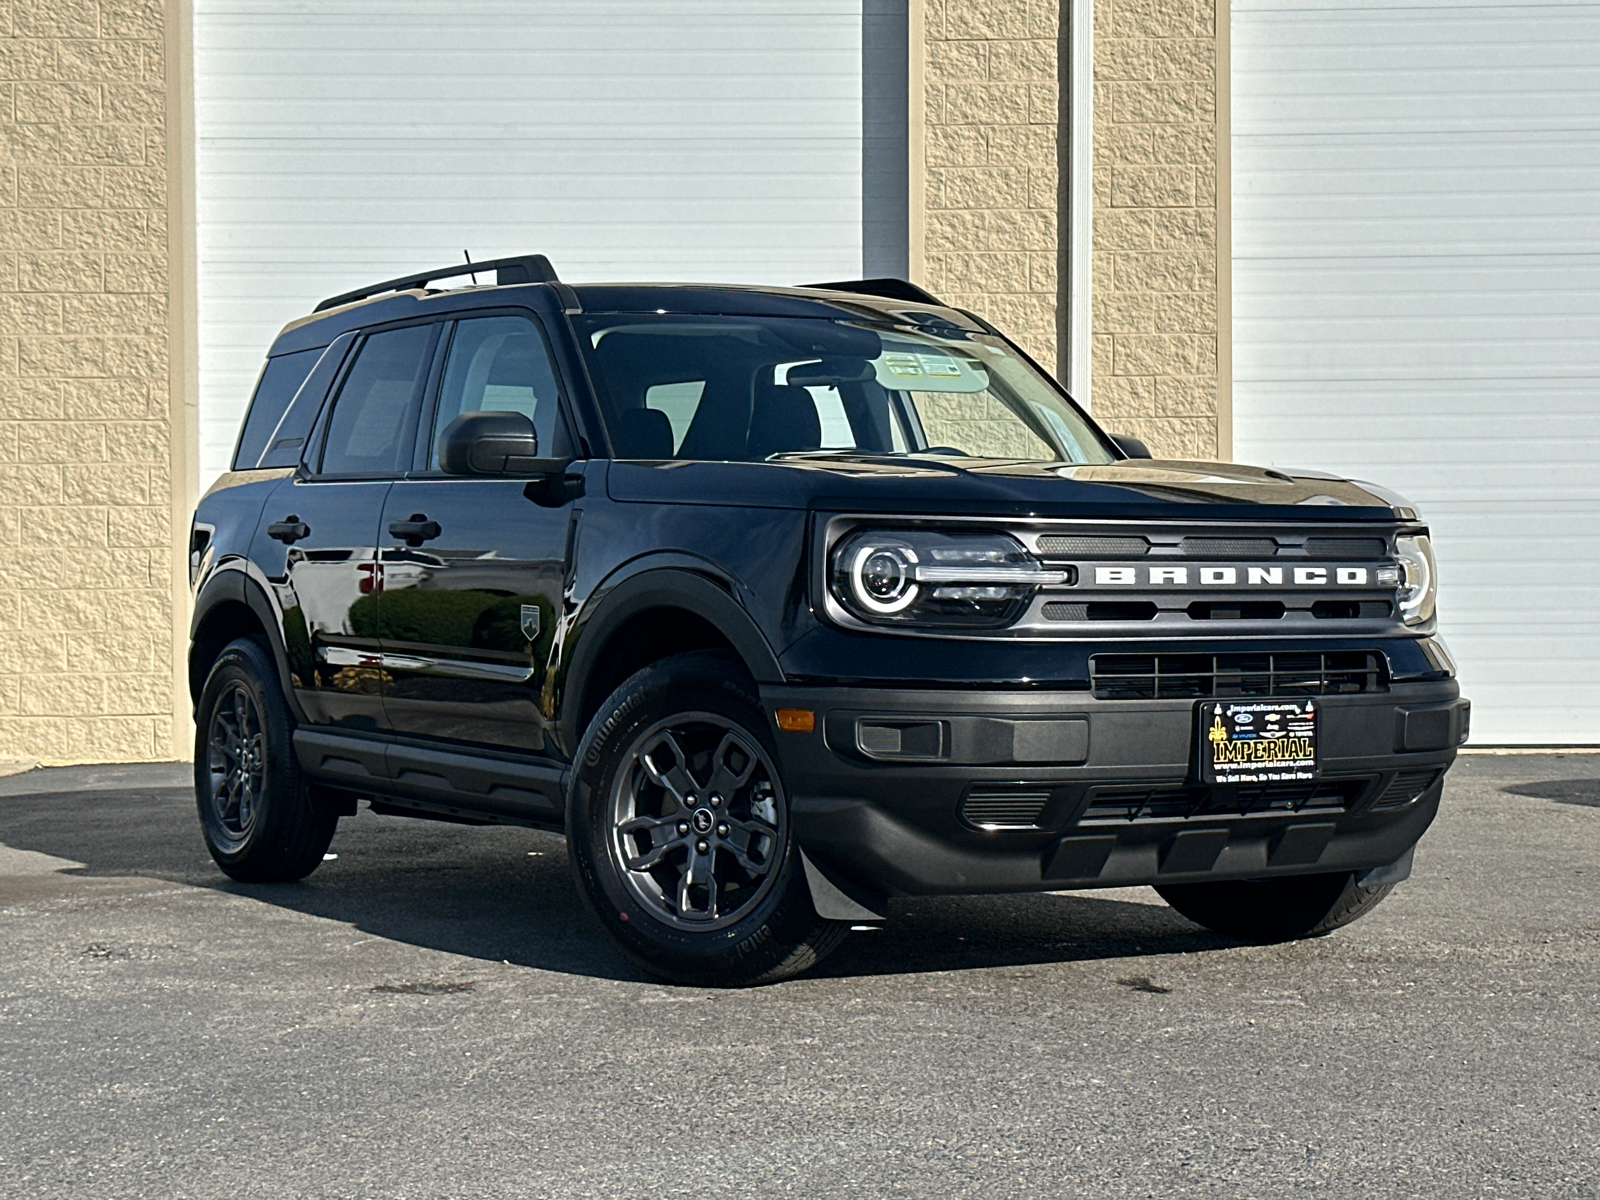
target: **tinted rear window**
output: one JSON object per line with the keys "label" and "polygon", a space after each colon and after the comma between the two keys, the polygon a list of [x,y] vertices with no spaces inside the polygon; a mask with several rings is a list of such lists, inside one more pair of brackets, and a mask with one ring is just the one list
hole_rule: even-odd
{"label": "tinted rear window", "polygon": [[415,325],[375,333],[365,339],[342,385],[328,421],[320,469],[322,473],[336,475],[379,476],[401,473],[408,465],[420,380],[428,365],[437,325]]}
{"label": "tinted rear window", "polygon": [[305,380],[322,353],[321,347],[268,358],[245,419],[232,465],[235,470],[254,468],[293,397]]}

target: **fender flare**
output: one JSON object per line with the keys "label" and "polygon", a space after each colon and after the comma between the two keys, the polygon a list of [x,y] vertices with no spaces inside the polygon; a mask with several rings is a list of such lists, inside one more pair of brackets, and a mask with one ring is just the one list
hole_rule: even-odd
{"label": "fender flare", "polygon": [[727,588],[705,574],[678,566],[649,567],[609,588],[580,626],[574,654],[565,676],[563,711],[559,722],[564,744],[575,747],[583,731],[577,727],[581,698],[587,688],[598,657],[611,636],[627,619],[654,607],[679,607],[704,618],[727,638],[757,683],[781,683],[785,679],[775,653],[754,619]]}
{"label": "fender flare", "polygon": [[299,703],[282,637],[281,615],[261,584],[249,574],[241,559],[240,565],[222,564],[202,586],[196,598],[190,625],[190,652],[192,656],[194,637],[210,613],[223,603],[242,603],[251,610],[263,628],[278,673],[280,686],[297,724],[308,724],[307,716]]}

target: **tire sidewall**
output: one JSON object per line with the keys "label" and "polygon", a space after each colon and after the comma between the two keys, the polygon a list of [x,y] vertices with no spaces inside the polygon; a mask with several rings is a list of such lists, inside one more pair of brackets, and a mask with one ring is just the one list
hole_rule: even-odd
{"label": "tire sidewall", "polygon": [[[817,922],[789,819],[777,879],[749,913],[727,926],[704,932],[681,931],[657,919],[627,885],[609,851],[611,832],[610,797],[618,773],[628,765],[623,754],[648,726],[682,712],[710,712],[734,722],[778,764],[779,760],[754,690],[731,662],[719,673],[716,658],[685,654],[640,671],[618,687],[596,713],[579,747],[568,797],[567,827],[572,864],[579,883],[607,933],[624,954],[653,972],[684,982],[709,983],[744,981],[773,967],[812,932]],[[788,791],[779,780],[785,806]]]}

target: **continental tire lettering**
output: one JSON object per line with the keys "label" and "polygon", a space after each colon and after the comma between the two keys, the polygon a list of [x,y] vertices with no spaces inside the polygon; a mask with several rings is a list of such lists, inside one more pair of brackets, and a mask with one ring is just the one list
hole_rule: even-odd
{"label": "continental tire lettering", "polygon": [[596,766],[604,754],[604,746],[612,734],[632,713],[643,702],[640,694],[636,693],[625,698],[621,704],[609,715],[592,740],[583,760],[588,767]]}

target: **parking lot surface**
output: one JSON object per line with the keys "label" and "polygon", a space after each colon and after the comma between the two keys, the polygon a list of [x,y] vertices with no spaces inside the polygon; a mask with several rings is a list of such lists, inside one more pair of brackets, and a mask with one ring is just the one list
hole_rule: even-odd
{"label": "parking lot surface", "polygon": [[246,886],[225,880],[202,850],[184,765],[41,769],[0,781],[0,1192],[15,1197],[235,1197],[313,1198],[797,1196],[1471,1196],[1600,1198],[1600,755],[1469,756],[1452,772],[1441,817],[1418,850],[1415,876],[1366,920],[1326,938],[1273,948],[1231,946],[1175,915],[1150,891],[897,901],[886,928],[859,933],[808,977],[738,993],[660,986],[613,952],[579,903],[558,836],[400,820],[367,813],[342,821],[330,861],[300,885]]}

